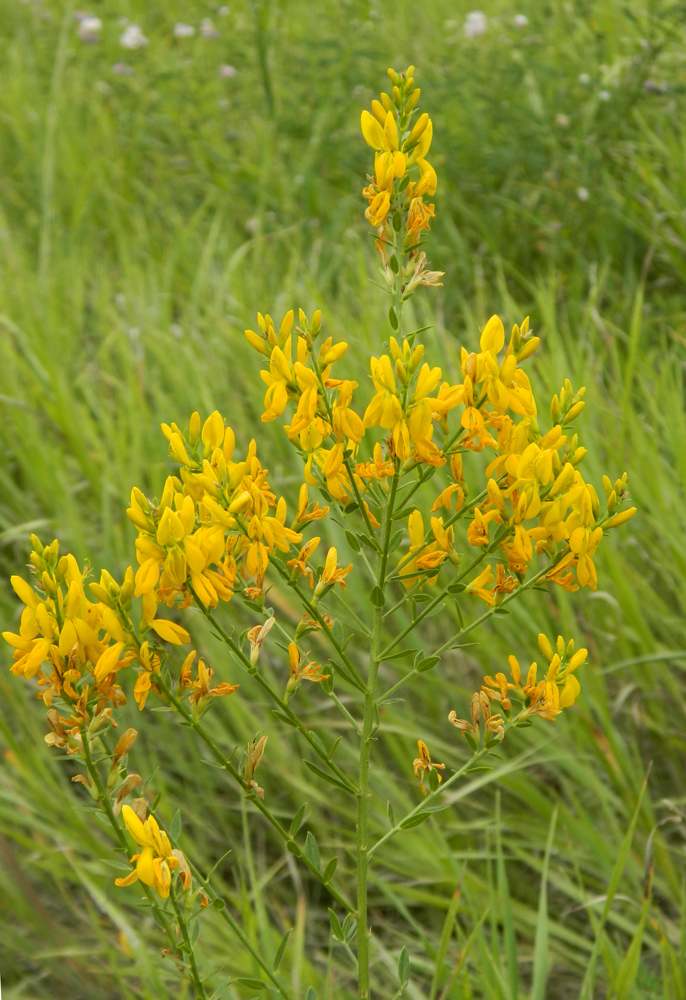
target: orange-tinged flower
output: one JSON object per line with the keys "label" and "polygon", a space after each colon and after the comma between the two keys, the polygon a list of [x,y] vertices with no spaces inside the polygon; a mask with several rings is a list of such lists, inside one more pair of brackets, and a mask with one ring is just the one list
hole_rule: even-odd
{"label": "orange-tinged flower", "polygon": [[[440,763],[432,762],[428,748],[422,740],[418,740],[418,745],[419,755],[413,762],[413,768],[415,777],[419,777],[420,787],[423,795],[426,795],[426,790],[424,786],[424,776],[429,774],[434,770],[445,770],[445,763]],[[442,782],[442,776],[437,774],[438,781]]]}

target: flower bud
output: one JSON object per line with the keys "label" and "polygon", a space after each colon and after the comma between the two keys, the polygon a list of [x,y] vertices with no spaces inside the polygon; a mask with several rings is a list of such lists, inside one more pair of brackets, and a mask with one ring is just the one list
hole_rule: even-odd
{"label": "flower bud", "polygon": [[549,663],[553,657],[553,649],[547,637],[542,632],[538,636],[538,644],[541,652]]}
{"label": "flower bud", "polygon": [[415,88],[409,96],[406,101],[405,110],[409,113],[415,107],[418,102],[421,92],[420,88]]}
{"label": "flower bud", "polygon": [[517,354],[517,360],[521,361],[525,360],[535,352],[540,343],[540,338],[536,337],[530,337],[523,345]]}
{"label": "flower bud", "polygon": [[603,526],[604,529],[618,526],[625,523],[633,517],[637,511],[637,507],[632,507],[616,514],[607,521]]}
{"label": "flower bud", "polygon": [[194,411],[190,418],[189,425],[189,441],[191,445],[194,445],[200,435],[201,425],[200,416],[198,412]]}

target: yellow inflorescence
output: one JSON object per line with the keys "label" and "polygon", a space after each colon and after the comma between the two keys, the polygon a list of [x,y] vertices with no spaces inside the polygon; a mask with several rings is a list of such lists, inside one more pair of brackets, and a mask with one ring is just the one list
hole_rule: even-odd
{"label": "yellow inflorescence", "polygon": [[[298,645],[304,634],[334,626],[323,606],[333,587],[345,588],[354,563],[340,564],[337,549],[304,534],[333,510],[352,529],[346,533],[355,554],[363,547],[383,556],[384,587],[398,584],[398,594],[416,605],[440,579],[460,601],[475,595],[492,610],[538,580],[568,590],[597,587],[596,552],[605,532],[629,520],[636,508],[619,509],[628,496],[627,478],[603,478],[604,503],[579,470],[586,452],[573,425],[584,408],[584,391],[566,382],[550,403],[547,430],[523,366],[540,344],[526,319],[506,337],[503,322],[495,315],[483,327],[475,350],[461,349],[461,378],[454,383],[426,359],[417,333],[402,335],[402,308],[419,285],[436,285],[441,274],[427,270],[422,238],[433,215],[437,176],[427,159],[434,131],[428,114],[418,112],[412,66],[404,74],[388,71],[394,88],[362,114],[362,133],[375,152],[373,173],[364,192],[392,304],[387,352],[370,357],[370,380],[340,370],[349,344],[323,335],[321,312],[288,311],[277,327],[269,315],[258,314],[256,328],[244,334],[263,362],[264,422],[283,419],[285,433],[303,463],[296,510],[289,519],[286,499],[272,491],[254,439],[242,450],[231,427],[217,410],[204,419],[194,412],[185,427],[161,425],[177,469],[154,500],[134,486],[127,515],[136,529],[136,572],[129,566],[120,585],[106,570],[92,584],[71,554],[60,556],[57,541],[45,547],[32,535],[32,584],[15,575],[11,582],[24,607],[18,633],[2,633],[14,650],[12,673],[35,681],[49,712],[47,742],[77,755],[126,699],[121,672],[134,668],[133,697],[142,710],[151,691],[172,698],[161,677],[172,647],[191,642],[186,628],[158,611],[164,605],[175,614],[194,603],[206,612],[238,595],[262,611],[268,572],[287,583],[303,602],[303,613],[289,640],[284,701],[305,681],[325,683],[331,676]],[[523,674],[516,659],[510,656],[510,678],[498,671],[473,695],[469,719],[449,718],[473,746],[499,740],[515,718],[553,718],[576,701],[580,688],[576,673],[587,653],[558,638],[555,648],[543,635],[538,643],[548,665],[539,677],[536,662]],[[141,850],[124,885],[138,879],[166,898],[174,870],[185,883],[187,866],[154,819],[123,806],[123,821]],[[192,651],[183,660],[174,697],[186,705],[195,722],[214,699],[236,691],[235,683],[212,684],[213,670]],[[246,631],[248,668],[256,670],[261,648],[276,620],[273,616]],[[243,788],[264,796],[254,777],[266,746],[266,735],[248,749]],[[485,478],[472,500],[464,468],[472,452],[486,452]],[[414,772],[437,786],[443,764],[432,763],[426,744],[420,741]],[[408,532],[379,531],[399,515]],[[404,497],[386,519],[387,498]]]}

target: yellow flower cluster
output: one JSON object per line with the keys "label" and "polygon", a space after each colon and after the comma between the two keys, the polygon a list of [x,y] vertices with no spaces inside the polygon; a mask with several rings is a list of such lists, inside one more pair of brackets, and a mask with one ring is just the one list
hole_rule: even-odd
{"label": "yellow flower cluster", "polygon": [[[106,570],[86,587],[88,568],[32,536],[32,584],[15,575],[11,583],[24,605],[18,632],[2,633],[14,650],[12,672],[35,682],[48,710],[48,743],[81,756],[95,782],[91,743],[113,767],[105,793],[80,776],[98,802],[112,794],[115,812],[140,780],[120,763],[136,733],[121,736],[113,757],[102,747],[115,710],[126,702],[120,671],[132,667],[134,700],[142,710],[152,690],[200,730],[200,716],[215,699],[235,692],[237,684],[213,683],[213,669],[193,650],[182,660],[173,692],[163,669],[172,647],[191,643],[186,628],[158,611],[164,605],[175,614],[195,603],[215,623],[210,610],[240,594],[263,612],[268,570],[289,585],[303,613],[292,634],[278,626],[289,645],[284,697],[258,671],[259,652],[276,619],[269,616],[237,639],[223,634],[230,648],[318,752],[319,744],[287,704],[304,680],[320,684],[362,736],[359,803],[366,816],[369,753],[375,724],[377,670],[401,640],[447,595],[476,595],[490,607],[465,632],[535,582],[556,584],[567,590],[598,586],[594,557],[604,532],[630,519],[636,508],[619,509],[628,496],[627,480],[603,478],[604,503],[578,470],[586,453],[573,426],[584,406],[583,392],[566,381],[550,405],[551,429],[542,430],[531,384],[522,366],[540,344],[526,319],[506,337],[502,320],[493,315],[481,332],[478,351],[461,351],[461,380],[444,380],[442,369],[428,362],[417,331],[403,335],[403,305],[419,285],[436,285],[442,274],[428,270],[422,239],[434,215],[436,172],[427,159],[434,131],[429,116],[419,111],[412,66],[402,74],[389,69],[393,89],[361,114],[362,133],[374,152],[374,169],[364,192],[390,299],[388,351],[371,357],[369,389],[363,383],[364,409],[357,405],[358,381],[337,375],[349,344],[322,335],[322,313],[288,310],[278,327],[267,313],[244,336],[263,361],[264,423],[284,418],[284,431],[304,463],[296,510],[289,519],[286,498],[273,492],[253,439],[243,452],[219,410],[203,419],[194,411],[185,427],[161,425],[178,472],[167,477],[158,500],[134,486],[127,515],[136,529],[136,570],[129,566],[120,585]],[[488,675],[471,699],[469,719],[448,716],[474,750],[486,752],[513,726],[536,716],[551,720],[575,702],[581,688],[575,675],[587,652],[558,637],[555,647],[542,635],[538,643],[548,666],[542,678],[533,662],[524,676],[515,657],[509,657],[510,674]],[[303,538],[304,529],[330,512],[346,519],[346,540],[376,577],[369,596],[374,609],[369,671],[362,679],[324,606],[333,586],[346,587],[354,563],[339,564],[338,549],[329,546],[321,567],[314,562],[322,538]],[[183,889],[190,886],[189,866],[139,798],[121,809],[126,828],[140,849],[122,886],[139,880],[164,899],[170,894],[175,871]],[[362,728],[332,691],[330,675],[300,647],[302,637],[317,629],[333,644],[335,667],[366,699]],[[381,633],[408,601],[414,611],[447,568],[454,574],[424,613],[415,613],[384,649]],[[260,800],[265,796],[255,777],[267,742],[266,734],[250,744],[237,783]],[[413,773],[436,792],[445,764],[435,764],[421,739]],[[466,454],[486,452],[484,487],[472,501],[463,465]],[[422,511],[416,493],[434,477],[444,479]],[[407,678],[436,664],[447,644],[420,660]],[[341,787],[348,788],[346,775],[324,754]],[[403,598],[382,614],[393,585]],[[458,568],[469,549],[475,557],[462,572]],[[308,489],[317,489],[324,503],[311,502]],[[544,568],[529,572],[535,555]],[[401,518],[408,531],[392,530]]]}
{"label": "yellow flower cluster", "polygon": [[[514,656],[508,657],[512,680],[508,680],[504,673],[498,672],[494,677],[487,675],[480,690],[474,693],[471,700],[469,720],[459,718],[454,710],[449,713],[449,721],[463,733],[474,750],[478,749],[483,722],[484,741],[503,740],[506,723],[511,719],[513,698],[522,708],[511,721],[515,725],[534,716],[553,721],[562,710],[573,705],[581,689],[575,672],[587,659],[588,651],[584,648],[575,651],[574,640],[566,641],[558,635],[555,649],[544,634],[538,636],[539,648],[548,665],[545,676],[539,680],[537,662],[531,664],[524,680],[519,663]],[[498,702],[499,709],[496,714],[491,711],[491,702]]]}
{"label": "yellow flower cluster", "polygon": [[189,889],[191,885],[191,875],[189,867],[182,852],[172,848],[168,837],[152,815],[143,820],[138,815],[131,807],[125,804],[122,808],[122,816],[129,834],[141,850],[130,859],[136,865],[128,876],[115,879],[115,885],[122,887],[129,886],[138,880],[155,890],[161,898],[165,899],[169,896],[173,871],[179,870],[182,889]]}
{"label": "yellow flower cluster", "polygon": [[435,204],[425,202],[424,196],[433,196],[437,189],[437,173],[426,158],[430,148],[433,135],[433,126],[428,114],[424,112],[415,119],[420,90],[414,86],[414,67],[410,66],[404,73],[389,69],[388,74],[393,85],[391,95],[382,92],[381,99],[372,101],[371,112],[364,110],[361,116],[362,133],[367,143],[375,152],[373,173],[362,193],[368,204],[366,218],[377,231],[376,249],[381,259],[388,288],[398,290],[399,297],[389,314],[393,328],[398,329],[399,307],[418,287],[439,285],[442,273],[428,270],[426,254],[421,248],[422,233],[430,229],[430,221],[435,215]]}
{"label": "yellow flower cluster", "polygon": [[[122,631],[108,604],[88,599],[84,586],[84,576],[71,553],[60,557],[58,540],[44,547],[36,536],[32,535],[31,562],[35,577],[34,587],[18,575],[11,577],[12,587],[24,605],[18,634],[7,631],[2,633],[6,642],[14,648],[12,673],[27,679],[36,678],[40,696],[49,708],[56,697],[69,700],[72,714],[59,720],[71,727],[72,742],[66,746],[69,752],[76,752],[79,740],[79,727],[89,718],[87,707],[89,700],[97,705],[97,713],[110,717],[113,709],[125,702],[125,696],[116,679],[119,670],[131,663],[133,656],[118,637]],[[133,574],[129,573],[119,592],[121,601],[125,604],[133,597]],[[105,586],[112,579],[106,574]]]}
{"label": "yellow flower cluster", "polygon": [[[543,435],[539,428],[536,403],[528,378],[519,365],[534,352],[540,340],[530,334],[528,318],[513,328],[506,351],[503,321],[493,315],[481,333],[479,353],[462,352],[463,383],[454,386],[442,385],[439,395],[446,409],[461,405],[460,432],[440,451],[435,447],[434,465],[444,464],[452,449],[450,468],[452,482],[437,496],[431,512],[444,508],[460,512],[467,494],[462,467],[462,454],[490,448],[496,455],[486,468],[487,483],[483,502],[472,506],[466,537],[469,544],[488,553],[499,550],[502,560],[494,567],[487,565],[465,588],[492,606],[524,580],[533,554],[547,554],[553,563],[545,578],[569,591],[581,586],[597,587],[597,576],[593,558],[604,531],[623,523],[635,514],[635,507],[615,514],[616,507],[628,496],[626,475],[613,484],[605,476],[606,509],[602,512],[595,488],[584,480],[578,468],[587,451],[567,429],[584,407],[583,389],[575,394],[568,380],[550,407],[554,426]],[[409,520],[410,552],[401,558],[400,573],[410,581],[412,569],[430,570],[451,552],[452,541],[436,518],[432,518],[433,542],[423,541],[421,518],[413,511]],[[442,430],[447,428],[434,411],[431,418]]]}
{"label": "yellow flower cluster", "polygon": [[[426,158],[431,145],[433,129],[429,115],[424,113],[410,126],[421,91],[414,87],[413,66],[400,74],[389,68],[388,74],[393,85],[392,96],[382,92],[380,101],[372,101],[372,113],[363,110],[361,117],[362,132],[367,143],[375,150],[374,173],[363,193],[369,205],[365,215],[374,227],[381,227],[400,199],[406,204],[409,217],[408,233],[416,239],[421,230],[429,228],[429,219],[434,216],[434,204],[426,205],[423,201],[423,194],[434,195],[437,188],[436,172]],[[417,165],[417,179],[411,180],[410,168]]]}

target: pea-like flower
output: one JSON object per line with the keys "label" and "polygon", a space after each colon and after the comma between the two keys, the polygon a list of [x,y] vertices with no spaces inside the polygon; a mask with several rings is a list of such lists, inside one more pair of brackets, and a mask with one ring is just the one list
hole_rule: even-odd
{"label": "pea-like flower", "polygon": [[[156,891],[161,898],[166,899],[170,894],[173,871],[177,870],[182,864],[187,869],[182,853],[172,849],[168,836],[159,826],[154,816],[149,816],[143,822],[129,805],[125,804],[122,808],[122,817],[129,834],[141,850],[130,859],[136,865],[129,875],[115,880],[115,884],[120,887],[128,886],[139,880]],[[183,884],[183,888],[190,887]]]}

